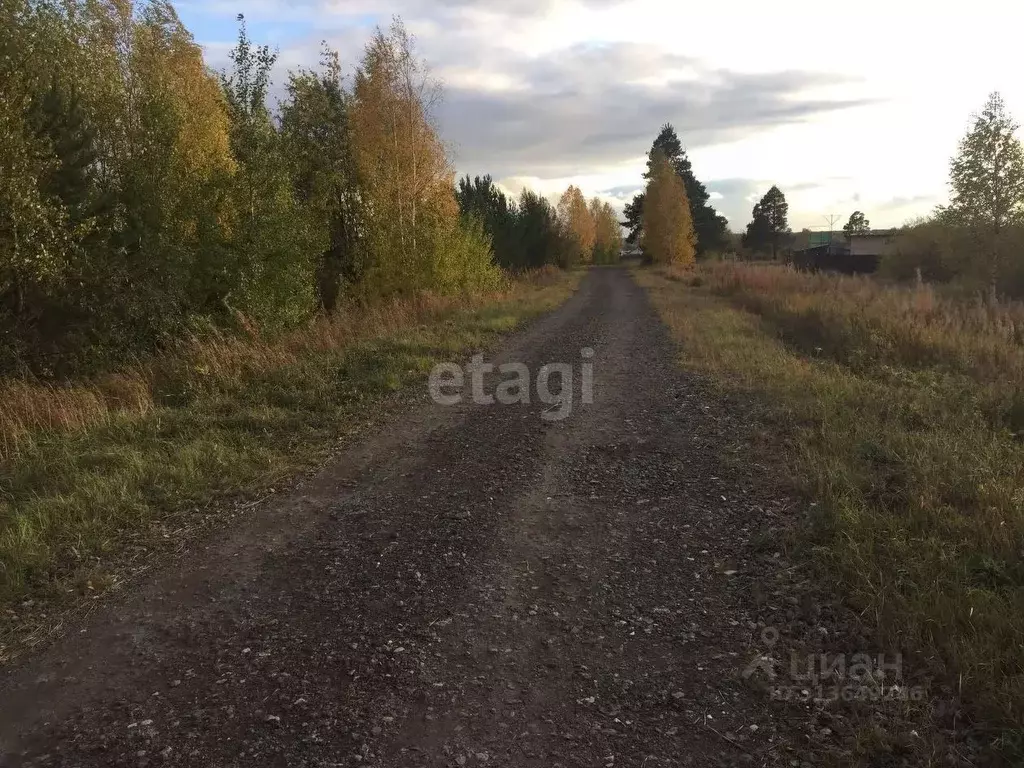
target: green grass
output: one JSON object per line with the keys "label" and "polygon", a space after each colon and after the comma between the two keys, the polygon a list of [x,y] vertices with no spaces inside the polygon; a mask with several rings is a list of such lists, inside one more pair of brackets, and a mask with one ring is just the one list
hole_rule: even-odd
{"label": "green grass", "polygon": [[681,344],[683,366],[714,379],[722,389],[752,396],[760,406],[762,432],[792,483],[820,504],[817,524],[803,539],[823,579],[856,608],[886,646],[904,650],[936,674],[936,683],[960,692],[979,726],[1002,736],[1006,750],[1024,717],[1024,438],[1017,424],[1024,366],[1020,307],[984,308],[959,305],[922,289],[889,288],[861,279],[801,275],[772,267],[718,266],[688,274],[642,270],[636,273]]}
{"label": "green grass", "polygon": [[[152,408],[112,410],[90,426],[72,429],[40,429],[20,438],[17,450],[0,463],[0,610],[15,625],[22,600],[62,604],[78,594],[94,594],[113,582],[125,557],[150,552],[177,531],[217,521],[217,500],[232,494],[258,494],[293,474],[320,464],[345,436],[370,419],[391,394],[423,382],[433,365],[483,348],[523,322],[560,304],[573,290],[581,274],[562,274],[519,286],[488,302],[465,302],[405,315],[362,337],[347,337],[336,345],[323,341],[332,335],[322,328],[309,331],[316,336],[289,343],[295,354],[255,347],[244,354],[246,365],[225,364],[220,368],[177,359],[163,367],[178,373],[154,380]],[[216,357],[207,350],[194,358]]]}

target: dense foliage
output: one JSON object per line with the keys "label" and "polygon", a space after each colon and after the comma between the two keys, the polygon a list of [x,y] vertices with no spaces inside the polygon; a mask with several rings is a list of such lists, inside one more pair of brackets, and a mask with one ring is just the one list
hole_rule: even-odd
{"label": "dense foliage", "polygon": [[517,202],[508,198],[489,176],[471,178],[467,175],[459,181],[457,196],[461,212],[467,226],[479,225],[492,240],[496,261],[509,270],[529,269],[551,264],[566,267],[586,263],[611,263],[618,260],[622,244],[622,237],[616,214],[610,204],[595,197],[588,204],[578,187],[570,186],[562,196],[556,210],[546,199],[526,190]]}
{"label": "dense foliage", "polygon": [[[321,311],[332,312],[346,296],[361,299],[424,291],[454,293],[495,287],[501,278],[490,244],[496,237],[483,226],[460,217],[451,162],[430,116],[438,95],[400,22],[372,38],[348,89],[335,52],[325,48],[319,68],[288,73],[283,102],[269,103],[276,53],[249,40],[243,18],[227,72],[211,73],[199,48],[167,0],[0,0],[0,289],[0,370],[52,375],[99,369],[154,350],[184,332],[240,325],[274,333],[303,323]],[[520,256],[510,261],[503,241],[499,264],[530,267],[562,260],[558,246],[545,241],[552,218],[530,198],[522,230]]]}
{"label": "dense foliage", "polygon": [[859,211],[855,211],[850,217],[848,221],[843,227],[844,234],[848,237],[851,235],[869,232],[871,228],[870,223],[863,212]]}
{"label": "dense foliage", "polygon": [[659,264],[692,265],[696,257],[696,236],[684,182],[674,167],[670,157],[657,148],[651,154],[649,179],[645,192],[641,239],[644,252],[651,261]]}

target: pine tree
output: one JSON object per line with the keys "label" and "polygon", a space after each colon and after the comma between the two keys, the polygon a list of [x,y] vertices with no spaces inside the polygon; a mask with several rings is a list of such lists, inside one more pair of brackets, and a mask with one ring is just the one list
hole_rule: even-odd
{"label": "pine tree", "polygon": [[628,230],[626,241],[632,245],[638,243],[642,230],[644,201],[645,195],[643,191],[634,196],[633,200],[625,205],[624,210],[624,220],[620,224]]}
{"label": "pine tree", "polygon": [[34,106],[34,114],[31,119],[35,124],[37,134],[51,150],[56,161],[50,173],[40,181],[41,192],[60,200],[67,210],[69,223],[74,227],[85,223],[95,212],[98,194],[95,173],[98,156],[94,145],[96,132],[88,124],[80,99],[74,87],[67,94],[54,80],[44,95]]}
{"label": "pine tree", "polygon": [[850,217],[849,221],[844,225],[843,230],[847,237],[854,234],[866,232],[870,230],[870,223],[863,212],[859,211],[855,211]]}
{"label": "pine tree", "polygon": [[498,264],[508,269],[522,269],[527,263],[527,257],[518,236],[517,220],[518,214],[514,200],[509,200],[503,192],[495,185],[490,175],[471,179],[468,175],[460,180],[456,194],[462,218],[473,218],[482,223],[486,232],[491,238],[496,260]]}
{"label": "pine tree", "polygon": [[517,227],[519,239],[526,257],[528,266],[535,267],[546,265],[563,265],[571,263],[574,242],[560,227],[556,211],[547,199],[529,190],[523,190],[518,203]]}
{"label": "pine tree", "polygon": [[782,249],[788,244],[791,234],[788,222],[788,206],[784,194],[774,184],[754,207],[752,213],[752,220],[748,225],[743,241],[744,246],[755,251],[768,251],[774,260]]}
{"label": "pine tree", "polygon": [[645,194],[642,243],[645,252],[651,261],[661,264],[692,265],[696,257],[696,240],[689,202],[687,198],[685,185],[668,158],[662,151],[656,149],[651,155],[651,168]]}

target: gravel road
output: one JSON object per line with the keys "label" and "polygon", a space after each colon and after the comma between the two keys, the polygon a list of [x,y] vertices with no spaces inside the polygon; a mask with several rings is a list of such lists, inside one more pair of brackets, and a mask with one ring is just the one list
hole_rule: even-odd
{"label": "gravel road", "polygon": [[[623,269],[593,269],[573,298],[493,351],[487,361],[525,363],[534,375],[546,363],[570,363],[576,372],[573,412],[566,420],[544,420],[545,403],[439,406],[423,393],[378,435],[346,449],[320,473],[150,576],[147,583],[106,604],[52,645],[0,677],[0,765],[119,766],[638,766],[796,765],[803,733],[742,676],[760,643],[773,559],[752,545],[788,509],[757,469],[725,461],[743,438],[742,424],[675,364],[676,348],[642,292]],[[594,403],[581,403],[581,349],[593,348]]]}

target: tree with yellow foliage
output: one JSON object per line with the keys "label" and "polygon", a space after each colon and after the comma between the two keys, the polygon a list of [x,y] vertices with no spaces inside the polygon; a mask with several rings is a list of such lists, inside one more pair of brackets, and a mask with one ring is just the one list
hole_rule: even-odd
{"label": "tree with yellow foliage", "polygon": [[646,188],[642,222],[641,242],[648,259],[659,264],[691,265],[695,262],[696,250],[696,239],[690,206],[683,181],[675,172],[666,155],[659,149],[652,152],[650,177]]}
{"label": "tree with yellow foliage", "polygon": [[607,264],[617,261],[622,244],[622,234],[617,215],[609,203],[603,202],[595,196],[590,203],[590,211],[595,227],[594,262]]}
{"label": "tree with yellow foliage", "polygon": [[355,157],[364,196],[366,259],[363,288],[376,295],[427,288],[449,292],[480,282],[491,283],[497,279],[489,243],[480,231],[462,226],[454,190],[454,170],[432,120],[431,110],[439,98],[439,88],[414,53],[413,41],[398,19],[387,34],[379,29],[367,47],[356,77],[351,116]]}
{"label": "tree with yellow foliage", "polygon": [[595,239],[595,223],[585,198],[578,187],[571,185],[561,197],[557,207],[558,218],[561,226],[572,244],[568,257],[571,263],[563,265],[586,263],[592,262]]}

